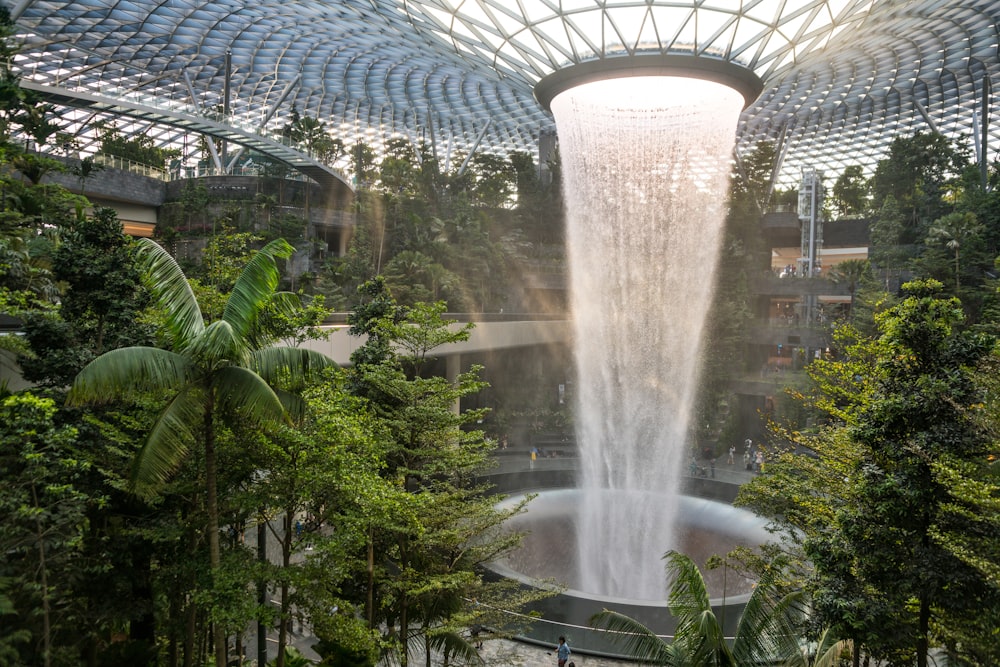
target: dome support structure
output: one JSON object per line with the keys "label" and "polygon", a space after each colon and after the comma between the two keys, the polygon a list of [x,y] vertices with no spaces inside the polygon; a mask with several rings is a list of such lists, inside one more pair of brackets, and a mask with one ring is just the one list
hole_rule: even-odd
{"label": "dome support structure", "polygon": [[711,57],[677,54],[639,54],[624,56],[614,56],[586,61],[557,70],[540,80],[534,87],[534,97],[544,109],[551,113],[551,101],[560,93],[583,84],[604,80],[631,77],[681,77],[708,80],[727,86],[744,96],[744,110],[754,103],[764,88],[763,81],[752,71],[735,63]]}

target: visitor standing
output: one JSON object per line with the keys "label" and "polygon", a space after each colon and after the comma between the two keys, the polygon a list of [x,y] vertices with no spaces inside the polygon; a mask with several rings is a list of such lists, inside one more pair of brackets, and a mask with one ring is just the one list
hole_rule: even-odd
{"label": "visitor standing", "polygon": [[571,652],[564,636],[560,636],[558,646],[556,650],[558,667],[565,667]]}
{"label": "visitor standing", "polygon": [[750,471],[751,469],[751,457],[749,449],[746,449],[743,456],[743,461],[745,470]]}
{"label": "visitor standing", "polygon": [[733,465],[735,461],[735,455],[736,447],[735,445],[731,445],[728,452],[728,459],[727,464]]}

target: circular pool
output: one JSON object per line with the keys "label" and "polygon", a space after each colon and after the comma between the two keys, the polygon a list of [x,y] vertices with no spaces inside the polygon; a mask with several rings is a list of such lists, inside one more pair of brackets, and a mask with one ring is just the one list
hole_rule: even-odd
{"label": "circular pool", "polygon": [[[613,609],[638,620],[657,633],[669,635],[674,627],[666,607],[667,583],[665,573],[660,591],[636,590],[626,597],[612,596],[584,589],[579,579],[576,539],[577,512],[582,505],[582,491],[577,489],[542,490],[528,503],[526,511],[508,521],[509,528],[526,534],[521,548],[491,566],[491,570],[504,577],[516,579],[526,586],[558,587],[558,594],[539,603],[535,610],[541,613],[544,621],[536,623],[528,638],[548,644],[562,633],[573,639],[574,650],[616,654],[615,647],[599,632],[590,628],[589,618],[604,609]],[[768,539],[764,521],[751,513],[721,502],[683,495],[673,537],[664,534],[664,551],[671,547],[691,557],[701,568],[717,615],[723,619],[727,633],[732,633],[754,582],[728,568],[706,569],[705,562],[714,554],[723,556],[737,546],[757,547]],[[650,560],[648,567],[665,571],[661,553]],[[506,499],[500,506],[508,507],[521,501],[524,495]],[[609,493],[608,502],[615,502],[614,494]]]}

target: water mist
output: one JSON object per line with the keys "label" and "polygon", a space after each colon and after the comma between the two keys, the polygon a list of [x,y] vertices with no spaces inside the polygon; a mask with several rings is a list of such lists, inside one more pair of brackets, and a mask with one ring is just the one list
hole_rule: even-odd
{"label": "water mist", "polygon": [[580,446],[582,503],[576,525],[582,590],[602,595],[659,600],[666,594],[662,554],[674,546],[673,527],[679,503],[676,492],[681,472],[687,466],[686,440],[697,383],[702,332],[711,302],[725,210],[726,188],[737,120],[744,105],[744,96],[717,82],[673,76],[635,77],[585,83],[555,95],[550,105],[556,120],[563,171],[577,371],[577,439]]}

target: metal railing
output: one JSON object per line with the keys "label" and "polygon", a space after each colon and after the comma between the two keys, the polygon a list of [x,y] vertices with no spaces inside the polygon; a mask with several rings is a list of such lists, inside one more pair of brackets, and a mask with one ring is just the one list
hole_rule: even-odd
{"label": "metal railing", "polygon": [[97,153],[92,157],[94,164],[100,165],[106,168],[112,168],[137,174],[163,181],[170,180],[168,173],[164,169],[140,163],[116,156],[101,153]]}

